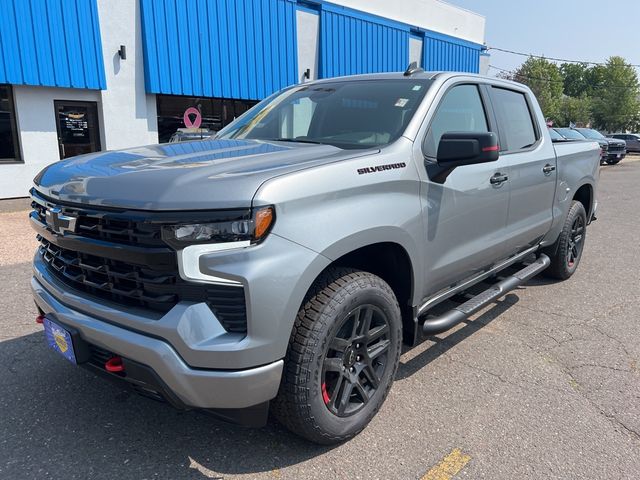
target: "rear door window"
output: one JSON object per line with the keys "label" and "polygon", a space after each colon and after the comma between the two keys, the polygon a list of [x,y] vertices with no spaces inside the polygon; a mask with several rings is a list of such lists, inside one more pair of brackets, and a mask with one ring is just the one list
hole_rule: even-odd
{"label": "rear door window", "polygon": [[526,149],[534,145],[538,138],[532,115],[525,94],[511,90],[497,87],[492,87],[492,100],[498,119],[501,136],[501,151],[511,152]]}
{"label": "rear door window", "polygon": [[424,152],[427,157],[435,158],[440,139],[445,132],[488,132],[488,122],[477,85],[465,85],[453,86],[443,97],[431,123],[424,145]]}

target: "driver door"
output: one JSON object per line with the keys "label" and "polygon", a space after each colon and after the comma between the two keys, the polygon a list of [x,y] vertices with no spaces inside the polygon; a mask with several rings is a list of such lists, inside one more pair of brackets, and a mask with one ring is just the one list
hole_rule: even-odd
{"label": "driver door", "polygon": [[495,120],[484,99],[479,85],[467,84],[456,84],[449,88],[441,99],[424,139],[423,148],[427,176],[421,187],[422,212],[424,227],[425,273],[426,297],[471,276],[510,254],[504,242],[507,224],[510,187],[509,181],[510,169],[507,161],[500,158],[494,162],[461,166],[448,173],[436,164],[437,147],[441,136],[447,132],[484,132],[495,131]]}

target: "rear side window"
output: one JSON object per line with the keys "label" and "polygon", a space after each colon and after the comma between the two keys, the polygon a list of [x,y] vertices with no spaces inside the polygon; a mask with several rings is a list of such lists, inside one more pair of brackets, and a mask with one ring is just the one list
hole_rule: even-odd
{"label": "rear side window", "polygon": [[501,135],[501,150],[510,152],[525,149],[532,146],[537,140],[537,136],[532,117],[525,95],[522,93],[500,88],[492,87],[492,99],[498,118]]}
{"label": "rear side window", "polygon": [[488,125],[484,109],[477,85],[457,85],[450,89],[442,99],[430,126],[424,145],[424,154],[435,159],[440,139],[445,132],[488,132]]}

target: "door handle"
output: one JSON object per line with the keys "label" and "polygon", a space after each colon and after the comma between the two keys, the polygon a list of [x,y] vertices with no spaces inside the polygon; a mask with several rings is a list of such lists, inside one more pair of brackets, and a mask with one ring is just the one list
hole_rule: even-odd
{"label": "door handle", "polygon": [[556,170],[556,168],[555,166],[550,164],[546,164],[542,169],[543,173],[546,175],[550,174],[551,173]]}
{"label": "door handle", "polygon": [[490,179],[490,183],[493,185],[499,185],[507,181],[508,180],[508,176],[500,173],[495,173]]}

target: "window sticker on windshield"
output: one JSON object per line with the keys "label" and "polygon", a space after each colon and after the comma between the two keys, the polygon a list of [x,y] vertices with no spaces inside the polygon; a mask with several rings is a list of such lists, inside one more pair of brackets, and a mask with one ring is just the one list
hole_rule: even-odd
{"label": "window sticker on windshield", "polygon": [[420,85],[414,85],[412,88],[413,91],[418,91],[423,87]]}
{"label": "window sticker on windshield", "polygon": [[404,98],[400,98],[396,101],[395,106],[398,107],[404,107],[408,103],[408,99]]}

